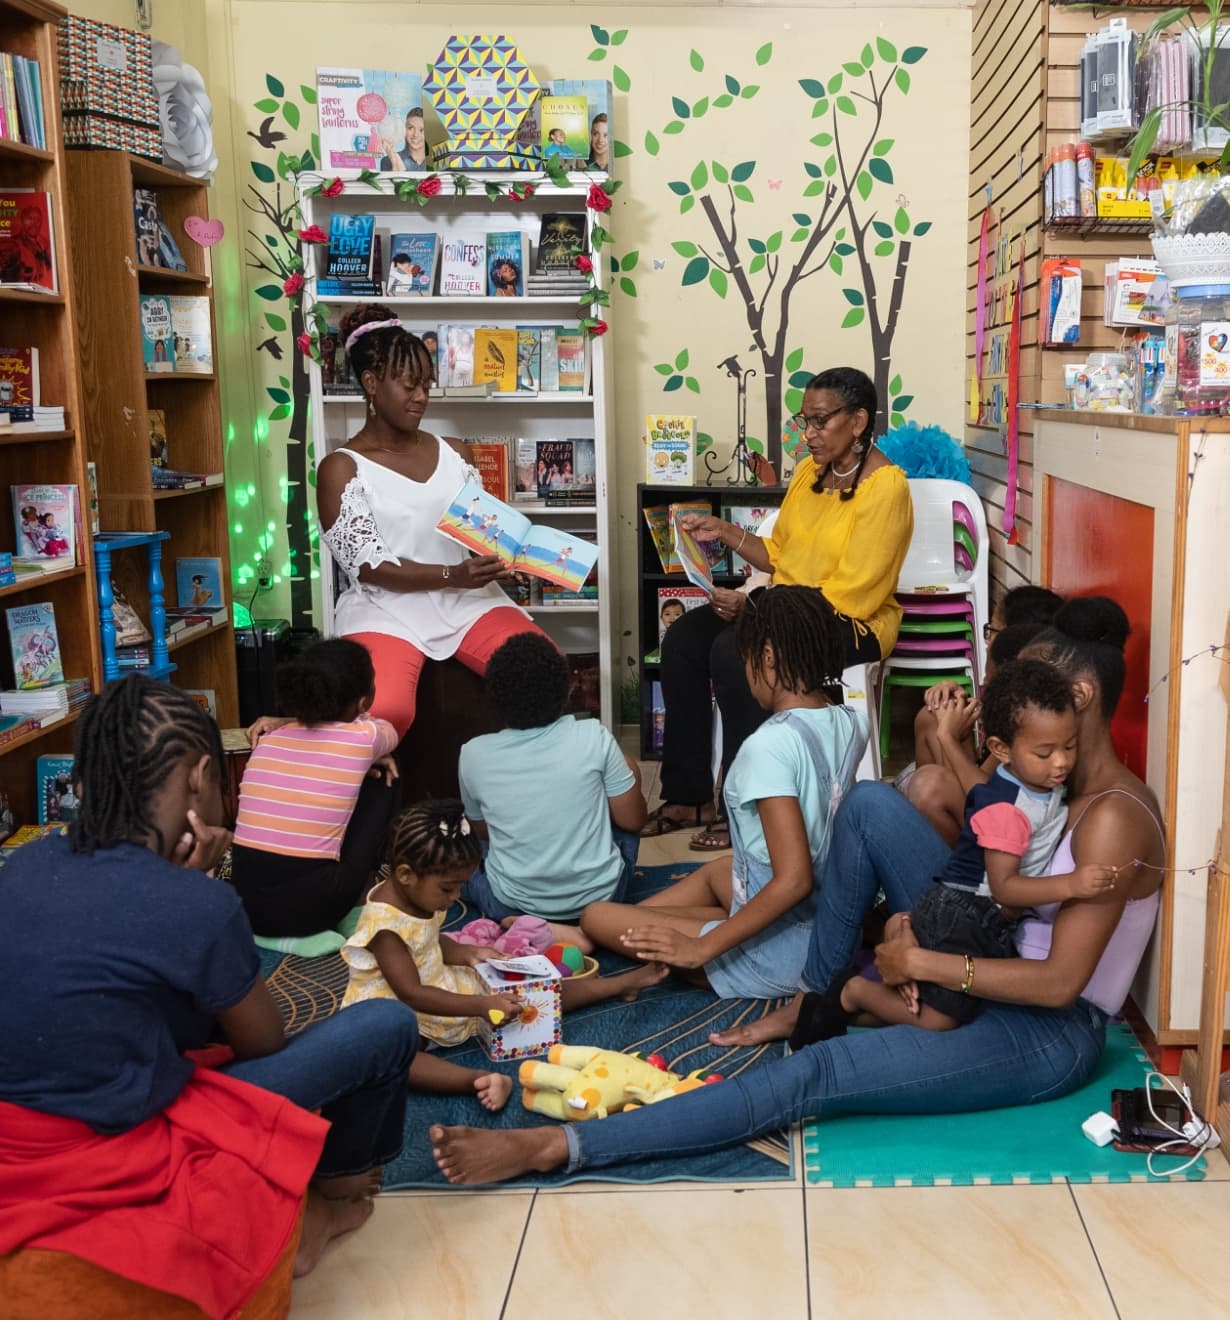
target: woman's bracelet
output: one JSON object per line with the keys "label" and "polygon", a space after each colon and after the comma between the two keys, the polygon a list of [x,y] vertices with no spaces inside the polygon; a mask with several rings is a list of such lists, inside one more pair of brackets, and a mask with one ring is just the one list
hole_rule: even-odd
{"label": "woman's bracelet", "polygon": [[747,528],[743,527],[740,541],[734,549],[734,553],[739,553],[746,539],[747,533]]}
{"label": "woman's bracelet", "polygon": [[960,987],[960,993],[968,995],[972,991],[975,975],[975,967],[973,959],[969,954],[964,954],[965,968],[965,973],[964,980]]}

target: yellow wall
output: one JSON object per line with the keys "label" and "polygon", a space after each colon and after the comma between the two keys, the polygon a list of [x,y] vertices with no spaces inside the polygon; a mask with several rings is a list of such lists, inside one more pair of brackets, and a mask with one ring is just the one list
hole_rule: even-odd
{"label": "yellow wall", "polygon": [[[866,245],[879,317],[887,320],[899,248],[898,219],[912,231],[890,364],[907,417],[961,434],[970,16],[964,4],[836,9],[782,6],[482,5],[465,22],[456,6],[352,0],[155,0],[155,34],[177,43],[204,74],[213,99],[220,169],[213,212],[227,223],[228,238],[214,251],[231,487],[236,571],[252,570],[257,548],[280,579],[256,613],[291,614],[285,516],[286,418],[268,419],[295,349],[284,334],[280,362],[256,347],[272,337],[264,314],[285,310],[253,294],[270,276],[244,267],[253,223],[252,162],[273,159],[253,137],[267,115],[254,104],[271,96],[268,74],[282,87],[273,122],[296,153],[308,147],[315,114],[299,88],[312,86],[317,63],[422,69],[454,31],[500,31],[513,36],[540,80],[563,76],[612,78],[617,64],[631,85],[615,97],[615,136],[632,149],[615,167],[624,184],[610,218],[617,259],[638,258],[627,274],[636,296],[616,289],[609,314],[616,375],[616,481],[622,590],[616,636],[634,628],[634,484],[639,479],[644,415],[651,411],[693,412],[720,451],[728,449],[734,432],[734,383],[716,365],[736,353],[744,366],[762,367],[733,279],[722,299],[707,280],[683,287],[691,247],[713,253],[715,240],[698,200],[682,215],[678,186],[688,188],[701,161],[720,216],[729,218],[729,191],[712,183],[713,166],[755,162],[746,184],[754,200],[735,204],[743,265],[754,260],[746,241],[768,242],[781,230],[779,288],[804,217],[814,223],[822,198],[803,194],[833,149],[808,140],[839,122],[847,153],[867,133],[868,103],[848,102],[859,114],[811,118],[815,102],[799,81],[845,79],[837,94],[870,90],[869,78],[842,71],[872,44],[872,72],[881,78],[908,47],[927,51],[906,68],[910,88],[890,90],[874,141],[887,141],[871,190],[858,220],[890,225],[892,239],[870,231]],[[786,341],[796,372],[849,363],[872,370],[868,321],[843,329],[864,289],[856,253],[832,254],[835,231],[816,251],[831,262],[799,283],[790,301]],[[80,0],[73,8],[96,17],[131,23],[133,8],[123,0]],[[749,434],[765,439],[763,371],[749,391]],[[604,49],[590,24],[628,35]],[[742,93],[728,106],[715,105],[730,76]],[[709,106],[681,121],[672,99]],[[767,270],[747,277],[757,300],[764,294]],[[681,389],[663,392],[673,374],[692,378]],[[893,251],[876,257],[872,245],[892,241]]]}

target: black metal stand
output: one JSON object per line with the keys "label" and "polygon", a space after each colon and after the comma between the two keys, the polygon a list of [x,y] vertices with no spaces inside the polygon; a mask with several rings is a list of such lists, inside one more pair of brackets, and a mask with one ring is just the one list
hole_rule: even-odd
{"label": "black metal stand", "polygon": [[710,486],[714,485],[714,479],[734,466],[734,473],[726,479],[726,484],[732,485],[755,486],[761,484],[753,466],[746,439],[747,379],[756,374],[755,369],[742,369],[734,354],[719,364],[736,381],[737,395],[737,434],[736,443],[730,459],[724,464],[717,466],[714,461],[715,456],[712,448],[704,454],[704,461],[707,473],[705,485]]}

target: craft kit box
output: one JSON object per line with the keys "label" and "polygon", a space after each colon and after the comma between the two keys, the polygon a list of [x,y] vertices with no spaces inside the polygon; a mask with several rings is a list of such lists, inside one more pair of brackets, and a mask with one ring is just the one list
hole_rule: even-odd
{"label": "craft kit box", "polygon": [[160,125],[159,98],[153,82],[151,38],[148,34],[70,14],[58,26],[61,101],[66,114],[87,114],[111,116],[155,128]]}
{"label": "craft kit box", "polygon": [[156,126],[150,127],[100,115],[64,114],[63,130],[66,147],[122,150],[160,162],[163,154],[163,141],[161,129]]}
{"label": "craft kit box", "polygon": [[496,1026],[483,1018],[480,1027],[480,1037],[490,1059],[495,1062],[505,1062],[542,1055],[561,1040],[560,972],[546,957],[536,955],[478,964],[477,970],[491,994],[515,994],[522,1002],[522,1011],[518,1018]]}

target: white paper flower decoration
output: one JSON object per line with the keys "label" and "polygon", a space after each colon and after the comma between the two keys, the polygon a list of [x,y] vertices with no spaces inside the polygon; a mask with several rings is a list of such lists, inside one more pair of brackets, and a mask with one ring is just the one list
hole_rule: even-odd
{"label": "white paper flower decoration", "polygon": [[219,161],[213,149],[212,120],[212,104],[199,71],[184,62],[179,49],[154,39],[152,43],[153,79],[159,95],[164,157],[167,163],[195,177],[212,178]]}

